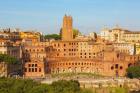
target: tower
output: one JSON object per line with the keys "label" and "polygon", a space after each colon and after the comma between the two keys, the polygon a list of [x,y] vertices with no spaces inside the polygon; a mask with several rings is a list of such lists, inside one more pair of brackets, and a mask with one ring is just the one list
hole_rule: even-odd
{"label": "tower", "polygon": [[73,21],[71,16],[69,16],[65,15],[63,19],[63,23],[62,32],[62,38],[60,39],[67,41],[68,40],[72,40],[73,38],[73,25],[72,27],[73,24],[72,23]]}

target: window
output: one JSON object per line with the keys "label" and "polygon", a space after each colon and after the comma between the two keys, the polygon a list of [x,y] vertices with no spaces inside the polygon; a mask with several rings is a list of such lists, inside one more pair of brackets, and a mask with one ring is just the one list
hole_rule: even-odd
{"label": "window", "polygon": [[91,66],[91,63],[90,64]]}
{"label": "window", "polygon": [[119,54],[117,54],[117,58],[119,58]]}
{"label": "window", "polygon": [[35,72],[37,72],[37,68],[35,68]]}
{"label": "window", "polygon": [[29,72],[31,72],[31,68],[29,68]]}
{"label": "window", "polygon": [[66,45],[67,44],[64,44],[64,48]]}
{"label": "window", "polygon": [[37,67],[37,64],[35,64],[35,67]]}
{"label": "window", "polygon": [[[30,63],[29,65],[28,63],[28,67],[31,67]],[[26,60],[26,62],[27,62],[27,61]]]}
{"label": "window", "polygon": [[24,71],[27,72],[27,68],[25,68]]}
{"label": "window", "polygon": [[35,52],[35,49],[32,50]]}
{"label": "window", "polygon": [[34,64],[32,64],[32,67],[34,67]]}
{"label": "window", "polygon": [[118,69],[118,64],[117,65],[116,63],[115,68]]}
{"label": "window", "polygon": [[39,68],[39,72],[41,72],[41,68]]}
{"label": "window", "polygon": [[34,68],[32,68],[32,72],[34,72]]}
{"label": "window", "polygon": [[123,68],[121,65],[120,67],[121,71]]}
{"label": "window", "polygon": [[112,70],[115,68],[112,66],[111,69]]}
{"label": "window", "polygon": [[65,56],[66,56],[65,52],[64,55]]}
{"label": "window", "polygon": [[56,47],[56,44],[53,45]]}

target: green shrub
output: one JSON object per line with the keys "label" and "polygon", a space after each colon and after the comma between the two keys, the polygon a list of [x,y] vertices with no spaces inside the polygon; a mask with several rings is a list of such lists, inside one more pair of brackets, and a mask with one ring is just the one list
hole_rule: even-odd
{"label": "green shrub", "polygon": [[127,77],[132,78],[140,78],[140,66],[139,65],[137,66],[132,66],[127,69]]}

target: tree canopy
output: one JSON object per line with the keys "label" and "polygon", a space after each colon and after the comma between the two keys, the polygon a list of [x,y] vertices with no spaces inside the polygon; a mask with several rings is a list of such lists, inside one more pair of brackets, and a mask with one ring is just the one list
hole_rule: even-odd
{"label": "tree canopy", "polygon": [[78,35],[82,33],[77,29],[73,29],[73,36],[74,38]]}
{"label": "tree canopy", "polygon": [[140,78],[140,65],[135,65],[137,66],[130,66],[127,70],[127,77],[132,78]]}
{"label": "tree canopy", "polygon": [[57,40],[61,39],[61,36],[57,34],[47,34],[49,35],[45,35],[44,38],[47,39],[53,39]]}
{"label": "tree canopy", "polygon": [[75,93],[79,91],[80,91],[80,85],[78,81],[70,80],[71,81],[61,80],[59,81],[51,83],[53,84],[51,85],[54,91],[53,93]]}
{"label": "tree canopy", "polygon": [[79,82],[74,80],[66,81],[67,80],[62,80],[56,81],[49,85],[47,84],[42,84],[29,79],[23,79],[25,80],[21,79],[5,78],[0,78],[0,93],[93,93],[91,92],[87,92],[80,88]]}
{"label": "tree canopy", "polygon": [[0,54],[0,62],[6,62],[8,64],[16,64],[20,62],[16,59],[16,58],[6,54]]}

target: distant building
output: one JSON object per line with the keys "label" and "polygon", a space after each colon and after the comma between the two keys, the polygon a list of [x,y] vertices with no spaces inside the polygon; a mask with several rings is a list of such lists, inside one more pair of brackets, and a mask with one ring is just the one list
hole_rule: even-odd
{"label": "distant building", "polygon": [[22,63],[21,65],[22,59],[22,51],[20,46],[16,46],[11,42],[7,40],[3,39],[0,39],[0,54],[6,54],[16,58],[18,60],[19,60],[20,63],[18,64],[8,64],[5,62],[0,62],[0,77],[4,77],[2,76],[6,77],[14,75],[19,75],[20,74],[21,76],[22,68]]}
{"label": "distant building", "polygon": [[136,54],[139,55],[140,55],[140,43],[137,43],[135,44],[136,48]]}
{"label": "distant building", "polygon": [[4,39],[0,39],[0,54],[7,54],[14,57],[18,59],[21,59],[22,57],[22,51],[20,46],[18,44],[17,46],[13,44],[15,43],[12,42]]}
{"label": "distant building", "polygon": [[136,54],[136,50],[134,49],[136,49],[135,44],[131,43],[113,43],[114,48],[115,50],[120,52],[121,53],[125,53],[131,55],[135,55]]}
{"label": "distant building", "polygon": [[20,32],[20,37],[23,41],[24,42],[25,42],[28,41],[26,42],[31,41],[32,43],[36,42],[40,42],[41,40],[41,33],[37,32],[31,32],[27,31],[29,32]]}
{"label": "distant building", "polygon": [[0,38],[8,39],[9,40],[13,41],[20,40],[19,32],[18,31],[20,30],[17,29],[13,30],[9,28],[5,29],[2,29],[0,32]]}
{"label": "distant building", "polygon": [[108,29],[106,28],[102,30],[100,35],[102,39],[115,42],[140,42],[140,32],[136,32],[125,30],[117,26],[118,27],[116,27],[113,29]]}
{"label": "distant building", "polygon": [[93,39],[94,41],[97,37],[97,34],[95,32],[91,32],[90,34],[89,32],[89,37]]}

